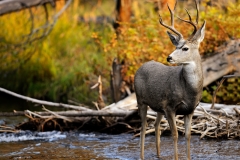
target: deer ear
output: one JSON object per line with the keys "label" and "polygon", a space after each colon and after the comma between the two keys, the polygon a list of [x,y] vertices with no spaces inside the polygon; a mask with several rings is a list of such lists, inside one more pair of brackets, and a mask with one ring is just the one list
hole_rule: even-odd
{"label": "deer ear", "polygon": [[173,45],[177,46],[179,43],[179,38],[171,33],[167,31],[167,33],[170,39],[173,44]]}
{"label": "deer ear", "polygon": [[205,34],[205,28],[206,22],[205,20],[202,26],[196,33],[197,34],[195,34],[193,39],[197,40],[198,43],[201,43],[203,41]]}

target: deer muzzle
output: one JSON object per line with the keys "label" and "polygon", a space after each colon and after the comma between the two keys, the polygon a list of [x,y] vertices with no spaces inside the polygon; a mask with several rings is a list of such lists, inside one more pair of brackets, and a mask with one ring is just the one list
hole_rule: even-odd
{"label": "deer muzzle", "polygon": [[170,56],[168,56],[167,59],[168,62],[172,63],[173,61],[172,57]]}

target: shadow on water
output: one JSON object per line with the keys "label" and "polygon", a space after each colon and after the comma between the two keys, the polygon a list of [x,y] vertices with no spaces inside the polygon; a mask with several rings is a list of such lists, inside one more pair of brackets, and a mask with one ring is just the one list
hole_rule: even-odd
{"label": "shadow on water", "polygon": [[[60,132],[56,131],[50,132],[37,132],[23,131],[25,132],[12,134],[0,134],[0,159],[122,159],[133,160],[139,158],[139,138],[133,138],[133,135],[129,134],[112,135],[96,133],[66,132]],[[227,159],[236,160],[240,159],[240,141],[234,140],[200,140],[198,136],[192,136],[191,145],[191,154],[193,160],[209,160],[216,159],[225,160]],[[163,136],[161,139],[161,159],[164,160],[172,159],[173,153],[172,136]],[[145,150],[145,159],[156,159],[155,138],[152,134],[146,137]],[[185,140],[183,136],[180,136],[178,145],[179,149],[179,159],[186,159],[185,152]]]}
{"label": "shadow on water", "polygon": [[[13,112],[13,110],[22,111],[26,110],[35,111],[42,111],[42,107],[41,105],[37,105],[22,99],[17,98],[13,96],[3,93],[0,92],[0,112]],[[0,117],[0,125],[4,124],[10,126],[15,126],[22,122],[27,121],[27,118],[24,116],[7,117],[3,116],[4,117]],[[47,106],[45,107],[53,111],[61,111],[66,110],[63,108]]]}
{"label": "shadow on water", "polygon": [[0,92],[0,111],[3,112],[12,112],[14,110],[19,110],[21,111],[32,108],[34,106],[32,105],[25,100],[20,99],[10,95]]}
{"label": "shadow on water", "polygon": [[[7,94],[3,93],[0,92],[0,112],[13,112],[13,110],[22,111],[26,110],[27,109],[37,109],[37,107],[34,107],[34,105],[30,103],[29,103],[25,100],[20,99]],[[23,116],[19,116],[9,117],[2,116],[0,119],[0,125],[6,125],[14,127],[15,126],[21,122],[27,121],[27,118]],[[38,108],[40,108],[39,106]]]}

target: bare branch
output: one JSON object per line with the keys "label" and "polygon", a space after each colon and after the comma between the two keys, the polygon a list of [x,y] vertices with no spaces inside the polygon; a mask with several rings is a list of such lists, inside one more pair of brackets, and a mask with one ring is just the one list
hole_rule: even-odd
{"label": "bare branch", "polygon": [[4,1],[0,1],[0,16],[6,14],[13,12],[15,12],[23,9],[37,6],[49,3],[52,3],[53,0],[2,0]]}
{"label": "bare branch", "polygon": [[[22,47],[38,40],[40,40],[47,36],[52,30],[56,23],[58,19],[62,14],[69,6],[71,4],[72,0],[68,0],[61,10],[52,17],[49,16],[49,13],[47,8],[46,6],[49,2],[54,8],[54,2],[58,0],[3,0],[5,1],[0,1],[0,15],[2,15],[20,10],[24,9],[28,9],[29,11],[31,22],[31,26],[30,33],[26,35],[22,36],[25,37],[27,37],[25,41],[24,39],[21,43],[13,44],[7,44],[5,45],[5,49],[7,49],[11,47],[17,48],[18,47]],[[34,16],[31,10],[31,7],[35,7],[36,6],[43,6],[45,14],[46,21],[44,25],[40,27],[36,28],[34,28]],[[42,34],[38,35],[38,34],[40,30],[43,30]],[[52,18],[52,22],[48,21],[51,19],[49,18]],[[5,9],[5,8],[9,8],[10,9]]]}

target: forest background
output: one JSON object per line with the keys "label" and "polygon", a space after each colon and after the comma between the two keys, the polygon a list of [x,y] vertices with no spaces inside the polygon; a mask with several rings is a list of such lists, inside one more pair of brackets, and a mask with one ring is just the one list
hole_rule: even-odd
{"label": "forest background", "polygon": [[[125,28],[117,38],[113,25],[115,17],[115,1],[111,0],[93,0],[87,1],[83,0],[79,1],[75,0],[71,4],[69,8],[63,13],[56,23],[49,35],[29,43],[29,39],[35,39],[45,31],[45,27],[31,35],[32,27],[40,27],[44,25],[45,21],[44,7],[35,7],[31,11],[25,10],[1,16],[0,21],[1,30],[0,35],[0,86],[15,92],[32,97],[36,98],[61,102],[66,102],[70,100],[93,106],[92,101],[95,101],[98,95],[97,90],[90,89],[97,81],[100,74],[102,78],[103,92],[103,98],[107,104],[111,103],[110,74],[113,59],[117,58],[121,61],[123,60],[127,67],[125,80],[130,82],[133,78],[136,70],[145,62],[151,60],[155,60],[167,64],[166,57],[175,49],[167,36],[166,31],[159,23],[159,16],[151,1],[141,1],[133,0],[131,22],[122,24]],[[209,5],[209,0],[202,0],[200,7],[200,25],[205,20],[207,21],[205,39],[200,48],[200,52],[203,57],[211,56],[216,53],[217,47],[231,39],[238,39],[240,36],[240,2],[230,3],[226,5]],[[230,79],[221,88],[217,95],[217,102],[237,104],[240,100],[240,79]],[[194,6],[186,1],[178,5],[176,13],[181,17],[187,20],[187,15],[183,8],[188,8],[191,15],[195,16]],[[215,82],[204,89],[202,102],[211,102],[213,92],[219,83]],[[175,24],[177,29],[185,36],[189,35],[192,31],[191,26],[178,20]],[[66,3],[63,1],[57,1],[55,8],[49,10],[49,15],[53,15]],[[169,12],[163,8],[160,12],[165,22],[170,22]],[[32,23],[32,17],[34,14],[34,22]],[[48,8],[52,8],[49,4]]]}

